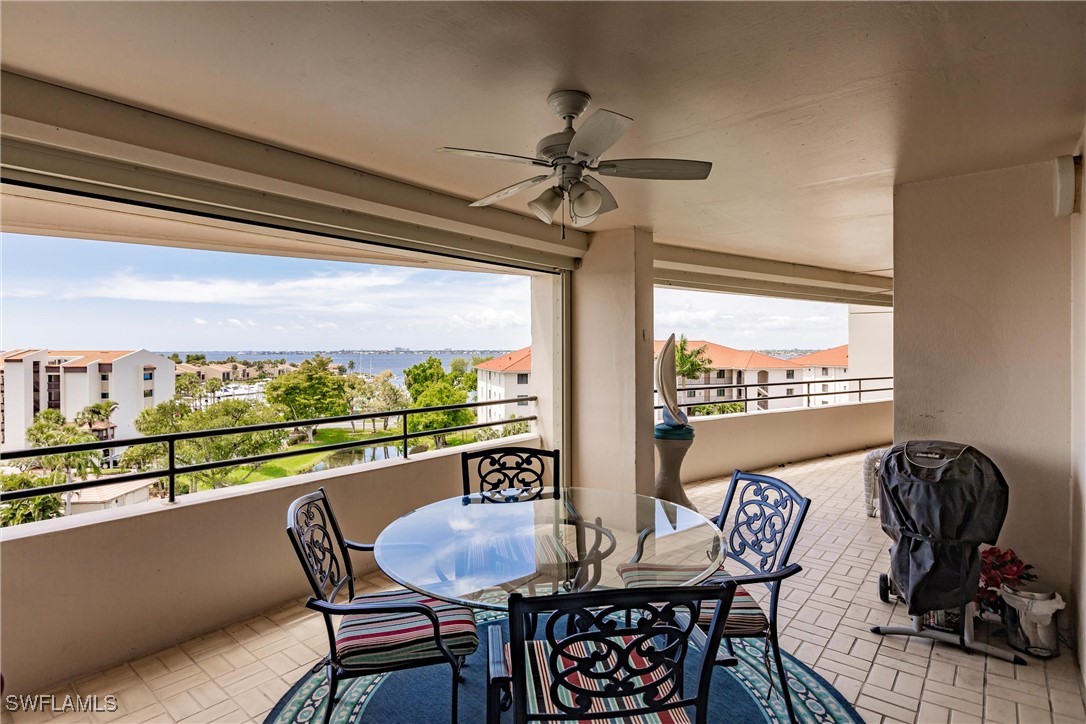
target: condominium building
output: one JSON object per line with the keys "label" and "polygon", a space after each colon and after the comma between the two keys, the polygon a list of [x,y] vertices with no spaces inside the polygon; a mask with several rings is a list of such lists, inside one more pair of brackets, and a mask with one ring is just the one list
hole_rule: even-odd
{"label": "condominium building", "polygon": [[2,408],[3,450],[23,449],[27,446],[25,434],[37,413],[45,409],[57,409],[70,420],[88,405],[109,400],[118,403],[107,435],[118,438],[130,437],[136,434],[133,423],[140,410],[173,398],[174,392],[174,363],[165,357],[145,350],[60,350],[27,349],[10,352],[3,356]]}
{"label": "condominium building", "polygon": [[848,344],[791,358],[790,362],[801,365],[804,369],[803,379],[807,382],[807,405],[811,407],[849,402],[849,390],[854,387],[855,383],[840,381],[848,377],[849,355]]}
{"label": "condominium building", "polygon": [[[481,401],[520,398],[528,398],[531,394],[531,346],[476,364],[477,380],[477,400]],[[492,422],[530,414],[528,400],[478,408],[478,418],[480,422]]]}
{"label": "condominium building", "polygon": [[[745,411],[780,409],[804,406],[803,366],[794,362],[751,350],[741,350],[702,340],[688,340],[686,348],[690,351],[703,347],[709,370],[696,379],[677,378],[679,404],[717,404],[733,402],[744,402]],[[654,358],[658,355],[665,342],[657,339],[654,343]],[[687,386],[722,385],[715,389],[683,389]],[[759,387],[723,387],[731,385],[755,385]]]}

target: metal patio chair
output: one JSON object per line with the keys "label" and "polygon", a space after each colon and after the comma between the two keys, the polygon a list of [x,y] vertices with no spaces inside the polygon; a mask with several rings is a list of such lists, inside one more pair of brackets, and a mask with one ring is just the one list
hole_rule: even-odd
{"label": "metal patio chair", "polygon": [[[509,599],[510,644],[504,645],[501,627],[489,629],[488,723],[497,722],[504,697],[512,709],[514,723],[559,720],[633,722],[690,722],[685,707],[693,707],[697,724],[708,721],[708,695],[714,665],[735,665],[735,658],[719,658],[719,644],[736,585],[729,581],[717,586],[670,587],[633,590],[605,590],[527,598],[515,593]],[[691,648],[700,650],[697,679],[689,697],[684,689],[684,667]],[[524,621],[531,616],[547,616],[539,637]],[[709,603],[713,604],[707,632],[702,632],[697,623]]]}
{"label": "metal patio chair", "polygon": [[[811,502],[786,483],[774,477],[735,470],[720,514],[712,519],[721,530],[726,542],[726,561],[732,561],[747,570],[747,574],[735,575],[723,567],[704,581],[702,585],[718,585],[727,579],[739,583],[722,637],[731,652],[731,638],[764,638],[767,674],[772,685],[773,677],[769,657],[774,659],[781,691],[790,719],[796,721],[778,641],[777,618],[781,583],[802,570],[800,566],[788,562]],[[645,540],[652,531],[649,527],[639,538],[637,550],[629,563],[619,566],[618,570],[628,588],[689,580],[692,575],[703,569],[699,567],[654,565],[648,566],[638,563]],[[760,583],[768,588],[768,606],[765,610],[745,587]],[[708,625],[712,614],[710,606],[703,609],[700,625]]]}
{"label": "metal patio chair", "polygon": [[[290,505],[287,516],[287,533],[314,592],[305,606],[322,613],[328,634],[329,654],[326,660],[329,690],[324,722],[330,721],[339,681],[359,676],[444,663],[452,668],[452,723],[456,724],[460,673],[465,658],[478,648],[478,635],[474,615],[471,609],[404,590],[356,596],[350,550],[368,552],[375,546],[344,539],[322,487],[316,492],[300,497]],[[346,591],[347,602],[337,603],[336,599]],[[332,616],[344,616],[337,629]]]}
{"label": "metal patio chair", "polygon": [[[556,499],[560,498],[560,450],[545,450],[523,447],[503,447],[463,453],[461,458],[464,495],[468,496],[475,492],[480,493],[484,501],[498,503],[519,502],[538,499],[550,493]],[[548,475],[552,485],[547,485]]]}

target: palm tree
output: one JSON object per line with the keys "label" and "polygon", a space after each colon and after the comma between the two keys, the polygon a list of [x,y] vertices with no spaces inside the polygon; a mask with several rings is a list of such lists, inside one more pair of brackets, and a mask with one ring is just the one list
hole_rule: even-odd
{"label": "palm tree", "polygon": [[695,349],[689,349],[688,341],[685,335],[681,335],[675,347],[676,361],[676,373],[681,381],[681,387],[685,388],[687,380],[697,379],[711,370],[711,361],[707,355],[707,345],[703,345]]}

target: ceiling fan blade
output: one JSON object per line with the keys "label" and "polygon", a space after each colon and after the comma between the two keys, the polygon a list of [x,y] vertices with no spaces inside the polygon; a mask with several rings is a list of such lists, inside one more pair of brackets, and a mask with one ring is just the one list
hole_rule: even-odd
{"label": "ceiling fan blade", "polygon": [[711,162],[680,159],[646,158],[648,159],[621,159],[602,162],[593,170],[604,176],[609,176],[644,179],[682,180],[702,180],[708,177],[712,167]]}
{"label": "ceiling fan blade", "polygon": [[592,188],[600,193],[603,197],[603,201],[597,213],[598,216],[618,208],[618,204],[614,197],[606,187],[598,180],[593,177],[585,175],[581,179]]}
{"label": "ceiling fan blade", "polygon": [[514,195],[525,189],[535,186],[551,178],[554,174],[546,174],[533,177],[520,182],[500,190],[470,204],[473,207],[478,207],[487,206],[496,202]]}
{"label": "ceiling fan blade", "polygon": [[633,122],[632,118],[604,109],[600,109],[587,119],[576,132],[568,148],[568,153],[575,161],[596,159],[617,142]]}
{"label": "ceiling fan blade", "polygon": [[497,160],[541,166],[550,168],[550,164],[539,159],[534,158],[502,153],[470,149],[450,147],[437,148],[437,152],[460,155]]}

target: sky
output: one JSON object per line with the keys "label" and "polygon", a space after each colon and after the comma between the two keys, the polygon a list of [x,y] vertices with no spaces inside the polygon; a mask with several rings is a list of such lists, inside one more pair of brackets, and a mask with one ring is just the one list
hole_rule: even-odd
{"label": "sky", "polygon": [[[198,350],[263,350],[414,349],[516,349],[530,344],[530,281],[526,276],[461,272],[239,254],[13,234],[0,237],[0,349],[28,347],[105,349]],[[659,289],[655,290],[655,336],[663,338],[672,331],[738,348],[826,348],[847,342],[847,308],[841,305]]]}

